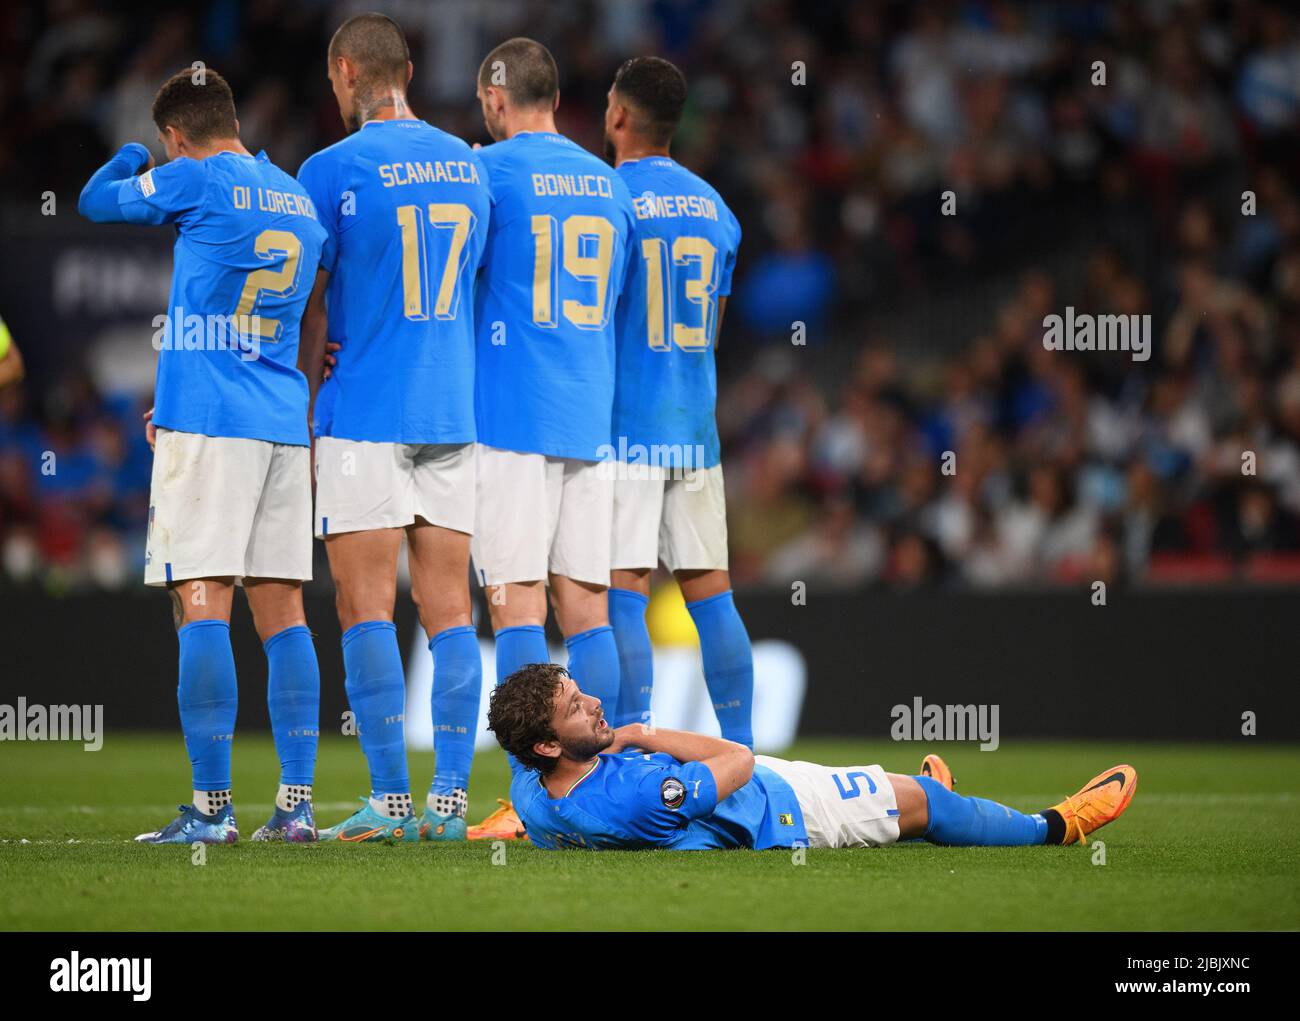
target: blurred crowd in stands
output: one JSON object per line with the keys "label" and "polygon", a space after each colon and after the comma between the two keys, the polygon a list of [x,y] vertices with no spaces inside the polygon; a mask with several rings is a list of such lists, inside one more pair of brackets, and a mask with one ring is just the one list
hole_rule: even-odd
{"label": "blurred crowd in stands", "polygon": [[[736,583],[850,588],[1221,581],[1300,582],[1300,12],[1290,3],[1173,0],[907,3],[696,0],[302,3],[217,0],[158,16],[155,5],[51,0],[0,14],[0,198],[9,204],[53,186],[66,201],[120,143],[155,140],[147,111],[159,81],[199,58],[232,80],[245,141],[288,169],[342,133],[325,76],[325,43],[343,17],[369,6],[389,11],[409,32],[416,68],[411,100],[418,114],[470,140],[487,142],[472,87],[480,55],[509,34],[532,34],[553,48],[562,76],[561,130],[598,153],[606,89],[621,58],[661,52],[687,72],[692,97],[673,153],[720,189],[746,232],[721,342],[719,407]],[[139,581],[151,460],[139,420],[150,395],[109,393],[71,353],[61,371],[0,395],[0,581],[114,587]],[[1151,316],[1152,357],[1045,350],[1043,318],[1065,311]]]}

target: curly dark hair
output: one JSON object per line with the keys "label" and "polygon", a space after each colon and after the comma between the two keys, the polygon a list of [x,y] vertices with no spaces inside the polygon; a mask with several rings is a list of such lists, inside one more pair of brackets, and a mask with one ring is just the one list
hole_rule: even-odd
{"label": "curly dark hair", "polygon": [[157,94],[152,107],[152,117],[160,132],[169,125],[178,129],[194,143],[201,144],[217,139],[234,138],[238,133],[232,90],[224,78],[214,69],[190,67],[177,72],[164,83]]}
{"label": "curly dark hair", "polygon": [[569,674],[563,666],[550,663],[532,663],[514,671],[491,693],[488,714],[488,726],[504,749],[524,766],[546,775],[554,769],[557,760],[540,756],[533,750],[536,743],[556,739],[556,734],[551,724],[556,693]]}

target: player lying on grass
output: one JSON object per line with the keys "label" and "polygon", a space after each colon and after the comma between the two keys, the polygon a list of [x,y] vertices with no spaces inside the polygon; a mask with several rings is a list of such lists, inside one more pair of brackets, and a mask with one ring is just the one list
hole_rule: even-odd
{"label": "player lying on grass", "polygon": [[835,848],[883,845],[914,838],[952,846],[1006,846],[1085,843],[1087,835],[1124,812],[1135,791],[1138,776],[1130,765],[1117,765],[1097,775],[1075,794],[1036,814],[1025,814],[992,801],[953,793],[951,775],[939,756],[927,756],[921,776],[887,773],[878,765],[840,768],[754,755],[747,747],[724,739],[633,724],[616,729],[607,725],[599,700],[583,693],[564,667],[538,663],[520,668],[492,693],[488,724],[503,748],[522,765],[512,783],[512,800],[532,842],[545,849],[704,849],[796,847]]}

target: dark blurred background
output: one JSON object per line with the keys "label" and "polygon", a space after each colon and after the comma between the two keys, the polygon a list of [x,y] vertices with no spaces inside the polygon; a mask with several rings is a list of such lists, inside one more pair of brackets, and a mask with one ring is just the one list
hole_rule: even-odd
{"label": "dark blurred background", "polygon": [[[232,81],[245,143],[288,170],[343,133],[325,75],[325,44],[346,15],[380,8],[402,23],[413,47],[415,113],[472,141],[488,142],[473,95],[476,66],[492,45],[516,33],[538,37],[555,52],[562,78],[561,130],[597,153],[607,86],[624,57],[653,51],[677,61],[690,79],[690,104],[673,153],[717,187],[743,223],[744,241],[718,356],[734,579],[752,590],[805,581],[812,591],[1154,584],[1300,585],[1300,21],[1295,4],[1255,2],[747,2],[743,0],[316,2],[104,3],[55,0],[6,6],[0,16],[0,309],[31,370],[25,386],[0,393],[0,588],[139,591],[151,459],[139,422],[153,383],[152,317],[165,309],[172,241],[166,230],[94,228],[76,216],[76,195],[95,167],[127,140],[158,146],[148,107],[167,74],[200,60]],[[1154,355],[1142,364],[1123,354],[1047,353],[1041,319],[1070,305],[1082,312],[1152,315]],[[958,455],[954,478],[937,470],[944,450]],[[1257,475],[1242,475],[1242,451],[1255,452]],[[957,213],[941,215],[941,194],[951,190]],[[806,344],[791,343],[794,322],[806,324]],[[1094,61],[1105,62],[1105,85],[1093,84]],[[806,84],[792,84],[794,61],[806,68]],[[58,471],[40,470],[52,450]]]}

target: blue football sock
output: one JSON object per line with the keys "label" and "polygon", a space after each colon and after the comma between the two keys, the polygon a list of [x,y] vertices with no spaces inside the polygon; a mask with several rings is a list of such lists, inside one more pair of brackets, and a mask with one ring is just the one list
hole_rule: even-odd
{"label": "blue football sock", "polygon": [[1028,815],[987,799],[957,795],[929,776],[915,776],[928,797],[929,817],[925,838],[933,843],[954,846],[1022,846],[1044,844],[1047,835],[1048,821],[1040,814]]}
{"label": "blue football sock", "polygon": [[[528,664],[549,662],[549,652],[543,627],[539,625],[521,625],[501,629],[495,633],[495,649],[497,684],[501,684],[515,671]],[[525,768],[508,752],[507,759],[513,775],[517,775]]]}
{"label": "blue football sock", "polygon": [[695,624],[699,636],[706,684],[724,738],[752,747],[753,660],[749,637],[734,603],[732,592],[728,590],[711,597],[686,604]]}
{"label": "blue football sock", "polygon": [[653,651],[646,620],[648,597],[635,591],[610,587],[608,591],[610,619],[617,645],[621,675],[617,709],[612,721],[616,727],[635,722],[649,722],[649,717],[653,680]]}
{"label": "blue football sock", "polygon": [[318,662],[311,634],[306,626],[299,625],[284,629],[266,641],[264,647],[268,662],[268,706],[274,741],[281,766],[280,783],[287,785],[313,785],[319,730],[320,679]]}
{"label": "blue football sock", "polygon": [[467,625],[445,629],[429,642],[434,666],[431,704],[435,746],[435,773],[430,789],[433,794],[449,794],[455,789],[467,791],[482,687],[482,662],[475,627]]}
{"label": "blue football sock", "polygon": [[538,625],[524,625],[504,628],[495,633],[497,684],[501,684],[516,670],[528,664],[549,662],[549,653],[543,627]]}
{"label": "blue football sock", "polygon": [[566,638],[565,645],[569,655],[568,669],[583,694],[599,699],[607,714],[616,714],[620,687],[620,668],[618,650],[613,631],[609,625],[603,625]]}
{"label": "blue football sock", "polygon": [[237,682],[228,621],[202,620],[187,624],[179,629],[179,681],[177,695],[182,728],[192,767],[192,786],[195,791],[225,791],[231,788],[231,747],[237,712]]}
{"label": "blue football sock", "polygon": [[350,706],[354,714],[360,743],[369,765],[373,798],[380,799],[389,794],[410,794],[409,778],[405,756],[404,729],[405,688],[403,668],[394,624],[387,621],[371,621],[360,623],[348,629],[341,638],[346,677],[345,686]]}

